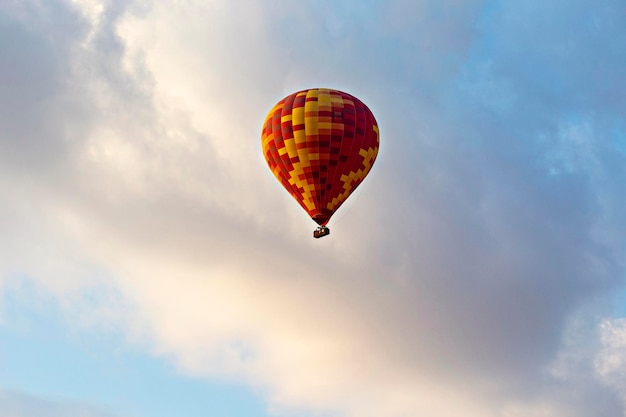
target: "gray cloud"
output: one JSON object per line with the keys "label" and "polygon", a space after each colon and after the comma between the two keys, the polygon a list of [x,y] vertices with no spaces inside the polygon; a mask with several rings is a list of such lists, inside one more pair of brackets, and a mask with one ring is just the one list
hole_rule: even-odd
{"label": "gray cloud", "polygon": [[[398,244],[398,234],[388,238],[400,248],[415,248],[411,253],[390,253],[389,266],[405,261],[413,279],[423,287],[414,294],[415,305],[429,305],[428,311],[444,310],[449,323],[441,319],[444,337],[452,338],[453,355],[460,355],[462,364],[483,376],[493,370],[510,381],[521,375],[531,385],[536,383],[545,364],[551,361],[561,342],[561,330],[571,313],[593,297],[621,284],[623,227],[617,208],[622,204],[617,179],[623,177],[623,159],[609,143],[609,125],[616,122],[621,103],[607,111],[605,102],[597,106],[598,83],[608,88],[618,79],[605,78],[607,69],[622,58],[613,48],[622,41],[603,26],[594,44],[586,44],[576,28],[596,14],[608,15],[605,9],[581,2],[574,7],[577,13],[563,15],[524,3],[524,14],[511,5],[484,12],[482,26],[488,28],[488,37],[476,39],[459,71],[458,84],[444,94],[439,108],[425,112],[432,126],[420,124],[412,136],[423,144],[420,150],[410,147],[390,169],[402,189],[392,189],[391,199],[400,195],[401,207],[387,206],[383,217],[405,220],[406,227],[399,233],[404,244]],[[571,35],[576,46],[564,56],[552,56],[550,50],[564,48]],[[558,74],[568,87],[556,92],[549,74]],[[396,155],[408,145],[397,144]],[[572,78],[564,71],[574,67]]]}
{"label": "gray cloud", "polygon": [[3,52],[0,63],[3,69],[0,80],[4,98],[1,103],[0,122],[4,128],[0,138],[3,165],[36,167],[58,161],[65,153],[61,129],[54,104],[60,101],[67,85],[72,45],[75,37],[80,35],[84,28],[77,16],[61,4],[54,3],[47,6],[36,3],[5,3],[2,7],[1,21],[2,41],[1,48]]}
{"label": "gray cloud", "polygon": [[4,415],[12,417],[33,417],[37,416],[56,417],[113,417],[113,414],[103,409],[98,409],[89,405],[69,402],[58,402],[34,396],[21,392],[4,389],[0,389],[0,409]]}

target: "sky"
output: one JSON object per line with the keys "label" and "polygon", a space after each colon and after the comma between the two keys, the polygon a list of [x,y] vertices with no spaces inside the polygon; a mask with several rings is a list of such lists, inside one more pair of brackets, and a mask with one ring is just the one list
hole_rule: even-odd
{"label": "sky", "polygon": [[[129,0],[0,0],[0,415],[14,417],[380,417],[626,417],[626,82],[626,7],[622,0],[298,0]],[[274,178],[262,156],[260,138],[263,119],[277,101],[296,91],[314,87],[335,88],[355,95],[370,107],[380,126],[380,152],[370,175],[330,221],[331,236],[312,240],[315,224]]]}

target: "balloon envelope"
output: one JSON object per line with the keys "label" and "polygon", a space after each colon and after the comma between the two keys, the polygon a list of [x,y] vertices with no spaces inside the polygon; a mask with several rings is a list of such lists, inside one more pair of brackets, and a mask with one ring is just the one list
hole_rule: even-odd
{"label": "balloon envelope", "polygon": [[275,176],[315,222],[322,226],[326,225],[334,213],[346,200],[368,174],[377,156],[379,145],[379,131],[377,123],[370,109],[354,96],[337,90],[320,88],[296,92],[279,101],[266,116],[262,132],[262,149],[268,165]]}

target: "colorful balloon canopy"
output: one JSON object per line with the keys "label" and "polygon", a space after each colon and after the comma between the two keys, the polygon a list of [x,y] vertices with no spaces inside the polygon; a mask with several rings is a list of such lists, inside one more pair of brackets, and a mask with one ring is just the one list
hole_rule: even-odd
{"label": "colorful balloon canopy", "polygon": [[316,88],[297,92],[286,97],[277,103],[266,117],[262,132],[262,149],[268,165],[275,176],[315,222],[322,226],[326,225],[336,210],[342,205],[368,174],[377,156],[379,145],[379,131],[377,123],[370,109],[354,96],[334,89]]}

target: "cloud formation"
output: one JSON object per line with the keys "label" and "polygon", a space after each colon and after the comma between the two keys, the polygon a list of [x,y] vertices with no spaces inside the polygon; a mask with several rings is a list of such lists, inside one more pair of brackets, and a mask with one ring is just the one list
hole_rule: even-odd
{"label": "cloud formation", "polygon": [[[91,286],[110,286],[124,296],[127,335],[191,374],[231,379],[260,389],[273,412],[288,415],[304,413],[346,416],[413,415],[618,417],[624,415],[620,321],[613,321],[606,302],[623,283],[625,225],[620,210],[624,202],[624,88],[618,68],[625,58],[624,10],[617,1],[524,2],[392,1],[355,7],[324,2],[193,1],[175,4],[71,1],[11,3],[0,6],[2,44],[0,86],[9,93],[0,102],[0,122],[7,127],[0,140],[0,190],[8,203],[0,208],[4,234],[0,241],[2,278],[7,288],[14,274],[27,274],[63,301]],[[315,86],[339,88],[357,95],[374,111],[381,127],[381,152],[371,175],[339,215],[331,238],[310,240],[311,223],[274,181],[259,153],[260,124],[273,103],[294,90]]]}
{"label": "cloud formation", "polygon": [[5,415],[13,417],[35,417],[39,416],[54,417],[113,417],[114,415],[104,410],[99,410],[83,404],[73,403],[63,403],[51,401],[33,396],[20,392],[0,389],[0,409]]}

